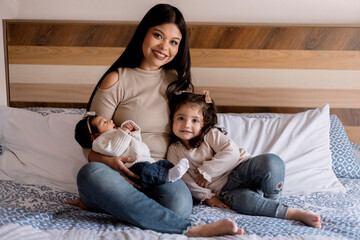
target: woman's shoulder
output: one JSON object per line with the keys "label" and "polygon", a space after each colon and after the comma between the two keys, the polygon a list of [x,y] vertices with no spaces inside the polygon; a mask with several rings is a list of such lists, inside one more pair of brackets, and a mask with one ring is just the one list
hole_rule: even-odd
{"label": "woman's shoulder", "polygon": [[100,89],[107,89],[111,87],[116,83],[119,81],[119,75],[118,71],[113,71],[106,75],[106,76],[103,80],[99,86]]}

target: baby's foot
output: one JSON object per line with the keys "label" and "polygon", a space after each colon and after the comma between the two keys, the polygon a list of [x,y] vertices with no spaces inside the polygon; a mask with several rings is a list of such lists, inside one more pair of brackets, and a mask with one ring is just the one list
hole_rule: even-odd
{"label": "baby's foot", "polygon": [[179,161],[173,168],[169,169],[167,180],[167,182],[174,182],[181,178],[186,172],[187,171],[189,167],[189,163],[188,159],[184,158],[183,158],[179,160]]}

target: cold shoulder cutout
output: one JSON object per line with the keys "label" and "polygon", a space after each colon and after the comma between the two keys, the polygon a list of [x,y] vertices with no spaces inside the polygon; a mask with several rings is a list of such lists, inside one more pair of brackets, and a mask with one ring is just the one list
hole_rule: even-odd
{"label": "cold shoulder cutout", "polygon": [[177,79],[177,75],[173,71],[161,69],[153,71],[144,70],[139,68],[118,68],[117,71],[109,73],[104,79],[104,83],[110,83],[105,87],[109,87],[105,89],[98,88],[94,96],[90,109],[90,111],[94,111],[98,114],[103,116],[108,119],[112,119],[116,125],[120,126],[125,120],[132,120],[138,124],[142,130],[142,138],[144,143],[146,143],[151,151],[151,156],[156,160],[165,158],[168,145],[170,141],[170,135],[171,131],[170,122],[170,113],[166,91],[168,85]]}
{"label": "cold shoulder cutout", "polygon": [[117,82],[118,82],[119,78],[119,74],[118,71],[112,71],[114,72],[110,72],[103,80],[99,86],[99,88],[105,90],[103,89],[107,89],[111,87]]}

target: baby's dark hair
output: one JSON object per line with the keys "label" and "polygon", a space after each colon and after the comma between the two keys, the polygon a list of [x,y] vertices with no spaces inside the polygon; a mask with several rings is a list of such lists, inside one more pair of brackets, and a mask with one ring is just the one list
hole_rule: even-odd
{"label": "baby's dark hair", "polygon": [[[76,124],[75,131],[75,138],[78,143],[84,148],[92,148],[92,137],[91,139],[92,134],[94,134],[98,132],[98,129],[95,127],[91,125],[91,121],[98,115],[93,115],[95,116],[87,116],[82,119]],[[89,131],[88,122],[91,130],[91,134]]]}
{"label": "baby's dark hair", "polygon": [[[206,103],[205,99],[205,95],[185,92],[178,95],[173,95],[169,101],[170,108],[170,112],[171,124],[173,124],[173,120],[175,112],[183,105],[193,105],[200,106],[202,111],[204,125],[202,129],[200,135],[194,138],[189,141],[190,146],[194,148],[198,147],[203,142],[205,134],[218,123],[217,116],[217,112],[215,104],[213,100],[211,100],[211,103]],[[180,141],[180,139],[172,133],[171,136],[171,141],[174,142]]]}

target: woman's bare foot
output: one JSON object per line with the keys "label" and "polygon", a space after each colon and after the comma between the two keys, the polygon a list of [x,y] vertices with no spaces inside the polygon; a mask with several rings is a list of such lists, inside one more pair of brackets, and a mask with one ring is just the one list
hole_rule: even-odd
{"label": "woman's bare foot", "polygon": [[74,199],[65,201],[66,204],[68,204],[72,205],[76,207],[78,207],[82,209],[87,210],[87,208],[83,202],[82,202],[80,198],[76,198],[78,199]]}
{"label": "woman's bare foot", "polygon": [[293,220],[297,220],[302,222],[308,225],[309,226],[316,228],[321,229],[321,220],[320,216],[316,215],[313,211],[307,210],[303,210],[299,209],[289,208],[288,212],[286,216],[286,219]]}
{"label": "woman's bare foot", "polygon": [[235,222],[229,219],[223,219],[216,222],[214,222],[207,224],[199,224],[190,228],[185,234],[186,236],[191,237],[208,237],[226,235],[234,235],[243,234],[244,232],[243,228],[238,228]]}

